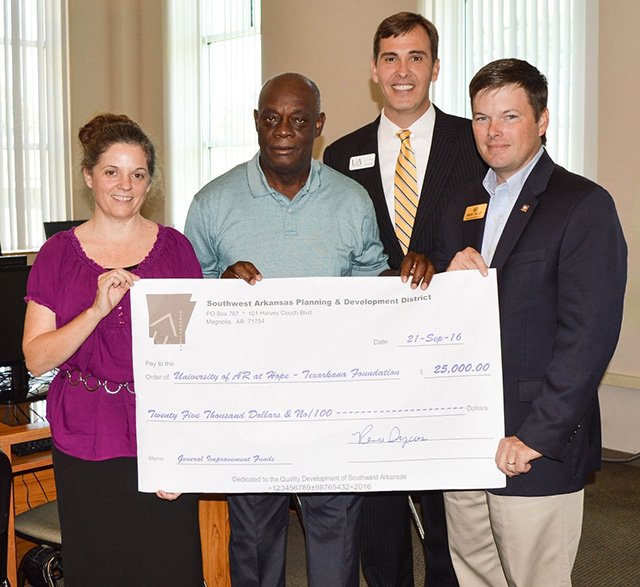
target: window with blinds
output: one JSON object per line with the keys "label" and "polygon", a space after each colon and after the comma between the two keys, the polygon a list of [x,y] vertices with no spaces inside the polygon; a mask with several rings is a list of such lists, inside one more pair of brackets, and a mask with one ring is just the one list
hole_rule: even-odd
{"label": "window with blinds", "polygon": [[67,131],[66,2],[58,0],[3,0],[0,16],[0,243],[3,252],[37,250],[44,240],[42,221],[67,219],[71,208],[69,186],[69,152]]}
{"label": "window with blinds", "polygon": [[169,109],[167,143],[169,147],[168,168],[169,199],[167,213],[171,224],[182,230],[191,198],[204,184],[242,162],[251,158],[258,150],[257,139],[252,112],[256,107],[261,84],[261,23],[260,0],[167,0],[169,83]]}
{"label": "window with blinds", "polygon": [[202,52],[201,75],[202,105],[202,126],[205,132],[204,143],[204,180],[215,178],[239,163],[250,159],[258,149],[256,133],[252,113],[256,107],[261,81],[261,44],[259,2],[255,0],[201,0],[201,32]]}
{"label": "window with blinds", "polygon": [[513,57],[526,60],[534,65],[547,77],[549,88],[550,127],[547,133],[547,149],[557,162],[577,173],[587,173],[585,160],[592,158],[587,151],[596,145],[588,143],[595,126],[595,112],[587,113],[595,104],[595,92],[587,87],[587,63],[589,52],[586,41],[589,19],[597,19],[597,4],[589,0],[425,0],[423,14],[434,22],[439,31],[441,68],[440,77],[433,87],[433,102],[449,113],[470,117],[471,112],[468,94],[468,82],[482,66],[495,59]]}

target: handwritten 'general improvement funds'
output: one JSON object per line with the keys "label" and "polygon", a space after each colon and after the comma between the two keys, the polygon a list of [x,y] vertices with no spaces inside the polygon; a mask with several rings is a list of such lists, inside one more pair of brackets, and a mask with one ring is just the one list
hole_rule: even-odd
{"label": "handwritten 'general improvement funds'", "polygon": [[191,492],[344,492],[503,487],[505,479],[493,463],[498,441],[504,435],[499,321],[495,271],[485,278],[475,271],[457,271],[436,276],[427,290],[413,290],[394,277],[352,278],[267,279],[253,286],[239,280],[140,280],[131,291],[140,489]]}

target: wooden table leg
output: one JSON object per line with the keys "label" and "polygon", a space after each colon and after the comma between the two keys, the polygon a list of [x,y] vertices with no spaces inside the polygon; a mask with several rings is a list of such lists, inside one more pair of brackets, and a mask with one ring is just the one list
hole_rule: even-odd
{"label": "wooden table leg", "polygon": [[228,551],[229,533],[229,524],[227,504],[225,497],[217,494],[203,494],[200,498],[200,528],[203,558],[203,566],[205,579],[208,587],[231,587],[229,569]]}

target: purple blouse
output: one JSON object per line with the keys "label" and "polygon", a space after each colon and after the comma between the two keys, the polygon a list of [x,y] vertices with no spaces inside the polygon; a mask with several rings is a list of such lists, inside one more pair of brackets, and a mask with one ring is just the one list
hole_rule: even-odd
{"label": "purple blouse", "polygon": [[[132,343],[130,297],[128,292],[110,314],[106,316],[76,352],[60,366],[60,370],[50,385],[47,401],[47,416],[55,446],[64,453],[86,460],[97,460],[136,455],[135,400],[133,389]],[[30,273],[27,288],[27,299],[49,308],[56,315],[56,327],[60,328],[94,303],[98,276],[106,270],[86,256],[72,229],[56,234],[47,240],[39,252]],[[148,255],[132,272],[143,278],[202,278],[201,269],[191,244],[182,234],[172,228],[159,225],[156,241]],[[93,391],[95,379],[106,380],[106,386],[99,386]],[[88,380],[88,386],[79,381],[79,375]]]}

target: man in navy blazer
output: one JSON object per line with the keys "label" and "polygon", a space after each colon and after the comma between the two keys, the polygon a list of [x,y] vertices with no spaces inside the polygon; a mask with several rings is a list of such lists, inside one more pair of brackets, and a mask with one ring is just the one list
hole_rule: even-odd
{"label": "man in navy blazer", "polygon": [[453,564],[461,586],[568,587],[581,533],[584,487],[590,473],[600,468],[601,441],[598,386],[616,346],[621,325],[626,274],[627,248],[612,198],[602,187],[553,163],[543,146],[549,121],[546,78],[526,61],[505,58],[484,66],[470,82],[473,130],[478,149],[490,168],[483,182],[468,186],[458,199],[452,199],[444,217],[434,257],[437,270],[479,269],[485,275],[489,266],[497,269],[503,370],[505,436],[497,446],[496,465],[507,477],[506,488],[444,493]]}
{"label": "man in navy blazer", "polygon": [[[381,237],[391,268],[397,270],[405,257],[394,226],[394,173],[400,147],[399,130],[410,129],[410,143],[415,151],[420,195],[408,249],[410,255],[431,255],[439,224],[451,194],[459,185],[484,176],[486,168],[476,149],[469,120],[446,114],[430,103],[429,86],[439,75],[438,34],[434,25],[419,14],[402,12],[384,19],[375,32],[371,65],[372,79],[379,85],[383,98],[383,112],[375,121],[341,138],[326,148],[323,162],[359,182],[368,192],[374,205]],[[370,587],[414,587],[409,502],[406,494],[388,493],[366,495],[362,511],[361,554],[363,573]],[[427,492],[422,495],[421,503],[425,530],[424,550],[427,563],[425,584],[434,587],[458,587],[448,548],[442,492]]]}

